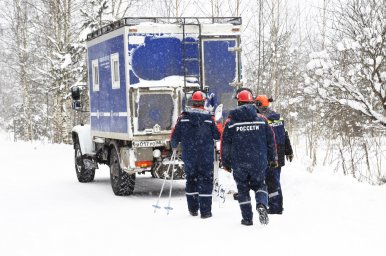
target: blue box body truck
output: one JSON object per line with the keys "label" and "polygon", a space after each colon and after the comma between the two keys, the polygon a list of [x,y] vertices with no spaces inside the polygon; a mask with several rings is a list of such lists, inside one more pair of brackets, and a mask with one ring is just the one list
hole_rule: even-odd
{"label": "blue box body truck", "polygon": [[[127,195],[133,193],[136,173],[151,172],[153,177],[165,177],[165,163],[171,156],[169,141],[171,132],[179,115],[189,104],[189,98],[196,89],[205,90],[209,96],[208,108],[213,110],[218,104],[222,103],[224,116],[234,105],[234,92],[240,85],[241,68],[240,51],[240,34],[241,18],[124,18],[89,34],[87,38],[87,49],[90,125],[76,125],[72,131],[75,153],[75,167],[79,182],[92,182],[98,164],[107,164],[110,168],[111,184],[115,195]],[[81,94],[82,88],[72,88],[74,102],[80,99],[76,95]],[[183,170],[181,166],[176,176],[183,179]],[[72,104],[79,109],[79,104]]]}

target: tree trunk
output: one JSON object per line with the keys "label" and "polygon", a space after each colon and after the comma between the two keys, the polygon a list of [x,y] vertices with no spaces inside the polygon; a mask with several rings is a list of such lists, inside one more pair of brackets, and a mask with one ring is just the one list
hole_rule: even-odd
{"label": "tree trunk", "polygon": [[28,80],[27,65],[28,56],[27,50],[28,46],[27,29],[27,4],[25,0],[16,0],[15,3],[15,15],[16,19],[15,30],[18,60],[19,70],[19,76],[20,84],[22,88],[22,99],[23,101],[22,110],[24,118],[23,123],[23,130],[22,139],[27,140],[33,140],[32,128],[32,124],[30,94],[30,88]]}
{"label": "tree trunk", "polygon": [[69,45],[71,41],[71,33],[70,29],[71,23],[71,14],[72,0],[51,0],[49,7],[49,10],[52,15],[52,18],[51,22],[53,31],[55,36],[54,41],[51,45],[51,57],[56,60],[52,65],[51,70],[55,79],[52,87],[57,88],[54,94],[55,99],[54,110],[54,132],[53,139],[54,143],[69,143],[70,141],[69,132],[71,124],[71,118],[68,113],[70,108],[69,103],[66,97],[69,91],[69,86],[71,78],[69,72],[66,68],[61,68],[61,64],[63,60],[56,57],[58,55],[65,56],[69,49]]}

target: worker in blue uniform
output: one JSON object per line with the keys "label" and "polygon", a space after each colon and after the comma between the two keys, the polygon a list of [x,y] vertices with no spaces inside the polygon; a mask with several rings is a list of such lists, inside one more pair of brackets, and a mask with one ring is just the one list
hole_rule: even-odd
{"label": "worker in blue uniform", "polygon": [[241,90],[237,95],[238,107],[230,112],[229,116],[225,123],[221,143],[221,155],[222,165],[225,170],[230,172],[233,171],[233,175],[238,189],[238,199],[242,216],[241,224],[249,226],[253,224],[253,215],[251,198],[249,193],[251,189],[255,192],[256,208],[259,214],[260,223],[266,225],[269,221],[267,213],[268,205],[268,196],[267,187],[265,183],[265,171],[268,165],[277,166],[277,159],[273,131],[269,126],[265,118],[257,113],[257,109],[254,105],[254,99],[250,91],[246,90]]}
{"label": "worker in blue uniform", "polygon": [[172,132],[171,139],[171,146],[175,152],[179,143],[181,143],[182,151],[182,159],[184,163],[184,169],[186,177],[186,195],[189,213],[193,216],[197,216],[199,210],[202,218],[207,218],[212,217],[211,207],[212,203],[213,178],[214,160],[214,140],[220,140],[220,134],[213,116],[204,108],[206,97],[202,91],[195,91],[191,98],[193,106],[190,110],[184,111],[180,116]]}
{"label": "worker in blue uniform", "polygon": [[285,158],[291,162],[292,162],[294,156],[288,133],[285,129],[284,119],[277,113],[270,108],[270,104],[273,100],[265,95],[258,95],[256,98],[256,105],[258,112],[264,115],[268,120],[269,125],[271,126],[275,134],[276,143],[277,147],[278,159],[278,168],[267,168],[266,173],[266,183],[268,187],[269,199],[269,214],[282,214],[283,210],[283,195],[280,180],[281,169],[285,164]]}

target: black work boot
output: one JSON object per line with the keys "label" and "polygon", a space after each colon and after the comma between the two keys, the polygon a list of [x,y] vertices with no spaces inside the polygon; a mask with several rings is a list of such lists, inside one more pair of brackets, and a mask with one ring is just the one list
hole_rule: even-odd
{"label": "black work boot", "polygon": [[249,226],[253,225],[253,221],[252,220],[248,220],[242,219],[241,222],[242,225]]}
{"label": "black work boot", "polygon": [[212,217],[212,213],[210,212],[202,214],[201,213],[201,218],[204,219]]}
{"label": "black work boot", "polygon": [[198,212],[196,211],[189,211],[190,215],[193,216],[198,216]]}
{"label": "black work boot", "polygon": [[272,210],[270,207],[268,210],[268,214],[282,214],[283,213],[283,209],[279,210]]}
{"label": "black work boot", "polygon": [[266,207],[262,204],[258,204],[257,206],[257,210],[259,214],[259,220],[262,225],[267,225],[269,221],[268,214]]}

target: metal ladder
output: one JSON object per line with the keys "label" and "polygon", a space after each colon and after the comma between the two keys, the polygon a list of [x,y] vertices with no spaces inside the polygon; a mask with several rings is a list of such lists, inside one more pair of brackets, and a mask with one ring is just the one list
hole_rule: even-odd
{"label": "metal ladder", "polygon": [[[195,78],[197,82],[200,86],[200,90],[203,90],[203,83],[202,79],[203,75],[202,58],[202,41],[201,34],[202,30],[200,20],[196,19],[197,23],[186,23],[186,19],[182,20],[183,37],[182,44],[181,42],[182,48],[182,61],[184,77],[184,89],[185,93],[193,92],[192,89],[187,88],[188,79]],[[186,41],[187,37],[186,30],[186,26],[197,26],[199,31],[198,36],[198,40],[190,41]],[[193,56],[187,56],[187,48],[192,45],[196,45],[198,52],[197,56],[191,57]],[[198,74],[188,74],[188,63],[197,63],[198,70]]]}

